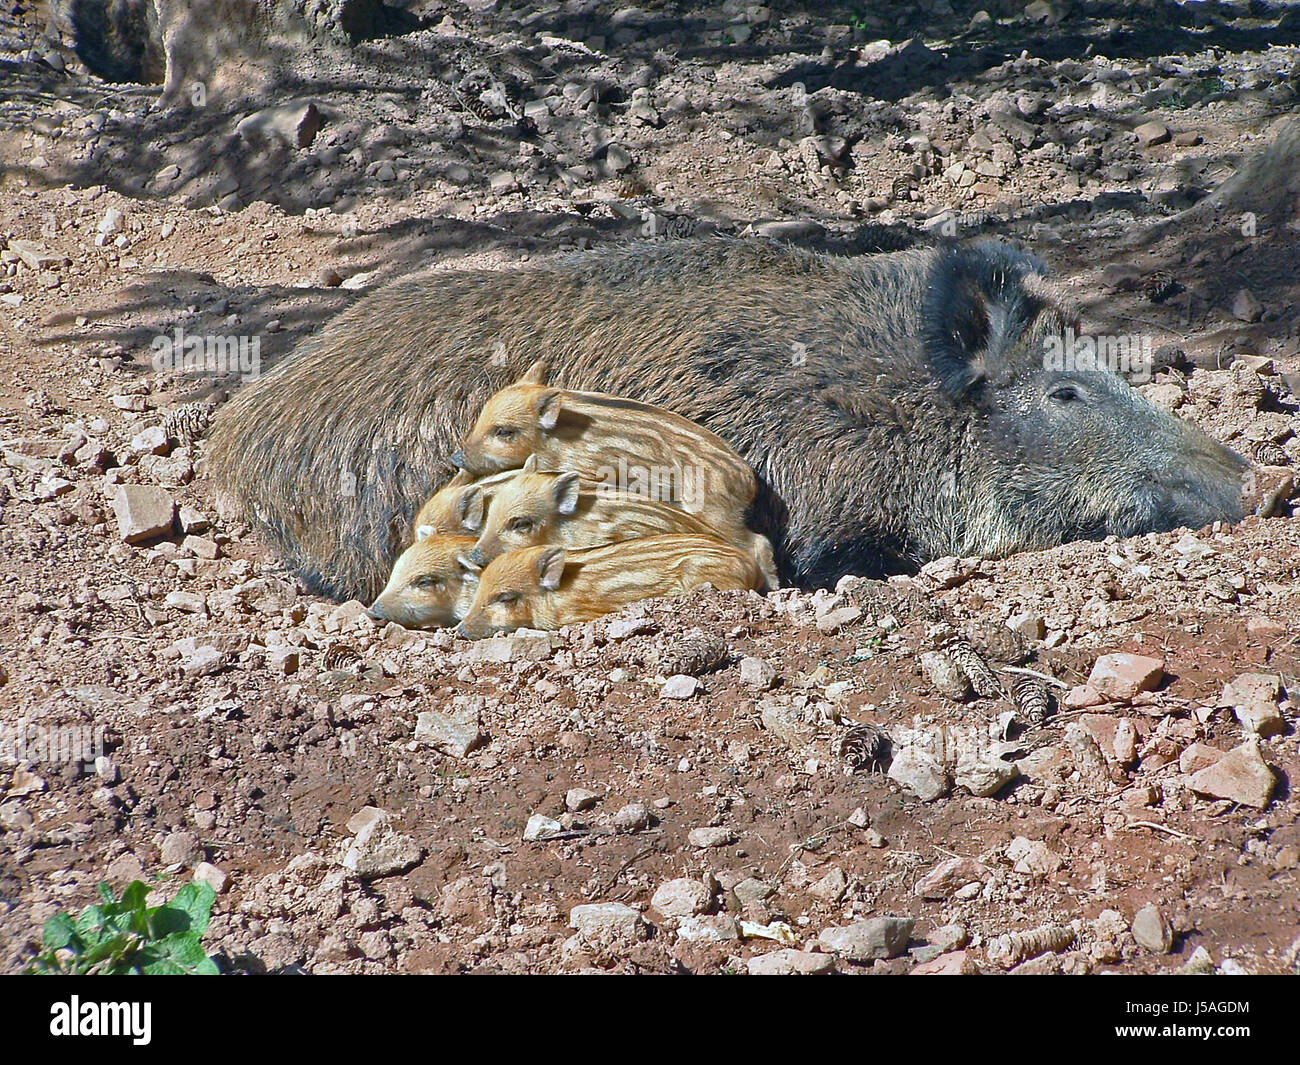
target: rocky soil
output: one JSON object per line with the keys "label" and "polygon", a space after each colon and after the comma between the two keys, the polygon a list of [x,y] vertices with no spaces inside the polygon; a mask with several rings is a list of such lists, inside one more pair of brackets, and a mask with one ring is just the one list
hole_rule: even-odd
{"label": "rocky soil", "polygon": [[[1295,972],[1300,961],[1300,805],[1289,783],[1300,773],[1300,522],[1292,515],[1300,391],[1295,202],[1277,215],[1241,212],[1206,198],[1294,113],[1300,24],[1283,4],[1247,3],[812,5],[574,3],[407,4],[405,30],[322,50],[305,74],[254,95],[108,82],[26,1],[0,10],[0,538],[0,968],[21,970],[50,914],[92,902],[96,882],[155,878],[163,895],[196,876],[219,890],[208,946],[230,972]],[[911,576],[754,596],[703,591],[551,634],[523,634],[475,644],[373,623],[359,605],[312,598],[240,521],[217,514],[202,448],[208,417],[240,377],[183,375],[152,365],[154,338],[184,334],[254,337],[262,370],[364,290],[416,268],[503,265],[598,242],[676,239],[710,231],[767,236],[849,255],[981,232],[1020,241],[1043,256],[1079,299],[1094,331],[1148,337],[1157,358],[1150,398],[1201,425],[1254,461],[1263,506],[1239,525],[1087,543],[1002,560],[944,559]],[[41,745],[76,726],[103,746],[68,758]]]}

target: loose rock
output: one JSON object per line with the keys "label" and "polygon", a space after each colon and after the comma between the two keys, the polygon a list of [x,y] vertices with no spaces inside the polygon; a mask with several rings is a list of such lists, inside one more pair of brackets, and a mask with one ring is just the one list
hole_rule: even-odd
{"label": "loose rock", "polygon": [[627,905],[616,902],[577,905],[571,910],[569,923],[583,939],[592,944],[608,946],[633,942],[646,936],[648,930],[640,913]]}
{"label": "loose rock", "polygon": [[726,846],[734,842],[736,838],[732,830],[724,826],[713,827],[707,826],[694,829],[688,834],[688,840],[691,846],[704,849]]}
{"label": "loose rock", "polygon": [[424,858],[425,849],[410,837],[393,831],[387,815],[373,820],[358,832],[342,861],[343,867],[361,879],[370,879],[404,872],[418,864]]}
{"label": "loose rock", "polygon": [[418,716],[414,737],[417,742],[429,745],[455,758],[463,758],[485,740],[480,728],[477,709],[471,705],[462,707],[451,715],[435,711],[421,712]]}
{"label": "loose rock", "polygon": [[1127,653],[1113,653],[1100,656],[1094,665],[1088,680],[1088,687],[1115,701],[1129,702],[1140,692],[1149,691],[1157,687],[1164,675],[1164,659]]}
{"label": "loose rock", "polygon": [[165,838],[160,849],[160,860],[166,865],[180,864],[185,865],[192,863],[202,852],[198,839],[194,834],[187,832],[172,832]]}
{"label": "loose rock", "polygon": [[973,795],[981,797],[991,797],[1020,776],[1020,770],[1012,763],[999,760],[971,761],[959,763],[954,774],[954,786],[967,788]]}
{"label": "loose rock", "polygon": [[1167,127],[1156,121],[1148,121],[1135,128],[1134,132],[1140,145],[1145,148],[1167,143],[1170,139],[1170,133]]}
{"label": "loose rock", "polygon": [[556,820],[539,813],[531,815],[525,827],[522,840],[529,842],[543,841],[563,833],[564,829],[562,824]]}
{"label": "loose rock", "polygon": [[112,505],[117,522],[120,537],[125,542],[135,544],[171,535],[176,515],[176,506],[169,492],[162,488],[148,485],[124,484],[116,486],[112,499]]}
{"label": "loose rock", "polygon": [[742,658],[739,666],[740,680],[745,687],[761,691],[767,691],[772,685],[776,676],[776,671],[766,660],[750,657]]}
{"label": "loose rock", "polygon": [[747,964],[749,975],[813,975],[829,973],[835,969],[835,959],[832,954],[809,952],[789,949],[772,952],[750,959]]}
{"label": "loose rock", "polygon": [[651,813],[646,805],[638,802],[628,804],[620,808],[613,816],[612,823],[616,831],[627,833],[634,833],[648,828],[651,822]]}
{"label": "loose rock", "polygon": [[1229,752],[1212,765],[1195,773],[1190,779],[1191,788],[1199,794],[1227,800],[1262,809],[1268,805],[1276,784],[1276,774],[1263,758],[1257,741],[1250,740]]}
{"label": "loose rock", "polygon": [[699,682],[693,675],[679,674],[668,678],[663,685],[660,692],[660,698],[682,700],[691,698],[700,687]]}
{"label": "loose rock", "polygon": [[1285,723],[1278,705],[1282,693],[1281,678],[1278,674],[1248,673],[1238,676],[1224,686],[1219,702],[1223,706],[1230,706],[1237,720],[1250,732],[1262,737],[1271,736],[1284,731]]}
{"label": "loose rock", "polygon": [[895,957],[905,952],[914,923],[913,918],[885,917],[877,917],[856,921],[846,926],[834,926],[822,930],[818,938],[822,946],[836,954],[856,962],[867,962]]}
{"label": "loose rock", "polygon": [[942,797],[950,791],[951,784],[944,768],[928,755],[914,747],[908,747],[896,754],[891,763],[888,773],[889,777],[924,802],[930,802]]}
{"label": "loose rock", "polygon": [[688,878],[679,878],[662,883],[656,890],[651,899],[651,906],[665,917],[693,917],[707,912],[712,903],[712,893],[703,882]]}
{"label": "loose rock", "polygon": [[579,812],[589,809],[597,804],[602,797],[601,793],[581,788],[573,788],[566,793],[565,804],[567,809],[572,812]]}
{"label": "loose rock", "polygon": [[922,898],[934,900],[948,899],[955,891],[971,883],[982,884],[992,876],[991,870],[986,866],[970,858],[957,857],[946,860],[920,878],[914,886],[914,894]]}
{"label": "loose rock", "polygon": [[1161,955],[1171,953],[1173,942],[1173,933],[1169,923],[1159,909],[1153,904],[1148,903],[1138,910],[1132,924],[1132,934],[1139,945],[1152,952]]}
{"label": "loose rock", "polygon": [[972,690],[968,677],[947,653],[936,651],[923,653],[920,657],[920,663],[924,674],[936,691],[952,700],[963,701],[970,697]]}

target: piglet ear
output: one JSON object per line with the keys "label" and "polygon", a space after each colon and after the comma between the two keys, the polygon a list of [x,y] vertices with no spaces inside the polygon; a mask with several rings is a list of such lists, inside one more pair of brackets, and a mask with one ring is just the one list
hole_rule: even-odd
{"label": "piglet ear", "polygon": [[1043,309],[1043,301],[1034,283],[1046,270],[1037,258],[1005,244],[988,240],[970,246],[948,245],[939,248],[926,280],[921,317],[921,341],[926,361],[946,393],[954,397],[965,396],[1004,366],[1015,347]]}
{"label": "piglet ear", "polygon": [[537,472],[537,459],[536,454],[529,454],[520,471],[525,474],[532,474]]}
{"label": "piglet ear", "polygon": [[415,541],[419,542],[429,538],[434,532],[434,526],[430,524],[422,524],[417,527],[415,531]]}
{"label": "piglet ear", "polygon": [[458,556],[457,560],[461,567],[462,571],[462,580],[474,582],[478,581],[481,573],[481,568],[464,556]]}
{"label": "piglet ear", "polygon": [[561,412],[562,400],[559,390],[547,389],[539,394],[536,399],[534,405],[540,427],[545,431],[552,431],[555,427]]}
{"label": "piglet ear", "polygon": [[578,503],[580,487],[578,473],[568,472],[560,475],[556,480],[553,487],[553,496],[558,514],[571,515],[576,511]]}
{"label": "piglet ear", "polygon": [[516,383],[541,385],[546,383],[547,363],[546,358],[538,358],[528,369]]}
{"label": "piglet ear", "polygon": [[557,547],[549,547],[539,554],[536,563],[536,570],[540,586],[544,589],[551,591],[556,590],[559,586],[565,565],[565,550]]}
{"label": "piglet ear", "polygon": [[463,529],[476,532],[482,527],[486,511],[486,497],[480,486],[474,485],[462,492],[457,502],[457,514]]}

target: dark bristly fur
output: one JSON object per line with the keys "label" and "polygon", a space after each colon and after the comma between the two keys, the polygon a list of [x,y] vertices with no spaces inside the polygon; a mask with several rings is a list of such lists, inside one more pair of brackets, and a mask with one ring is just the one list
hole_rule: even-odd
{"label": "dark bristly fur", "polygon": [[[756,469],[760,487],[750,524],[773,540],[784,582],[825,585],[844,573],[877,574],[905,570],[944,554],[998,555],[1111,533],[1124,535],[1239,517],[1241,460],[1186,423],[1159,411],[1113,373],[1052,374],[1043,369],[1043,339],[1074,320],[1043,281],[1039,260],[997,242],[906,251],[853,259],[824,256],[763,242],[715,239],[580,252],[508,272],[443,272],[399,282],[355,303],[265,378],[242,389],[216,419],[208,451],[220,488],[255,519],[275,546],[323,593],[368,600],[383,586],[393,559],[407,540],[412,512],[451,471],[446,462],[491,394],[516,380],[538,357],[548,359],[551,384],[660,404],[716,432]],[[1051,398],[1062,380],[1077,385],[1078,402]]]}

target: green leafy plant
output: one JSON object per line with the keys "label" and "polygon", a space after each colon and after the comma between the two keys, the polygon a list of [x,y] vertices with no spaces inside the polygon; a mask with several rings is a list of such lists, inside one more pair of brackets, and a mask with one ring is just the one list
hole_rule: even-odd
{"label": "green leafy plant", "polygon": [[1178,91],[1171,94],[1164,102],[1165,107],[1175,110],[1182,110],[1205,102],[1209,97],[1227,92],[1229,86],[1219,77],[1200,77],[1187,83]]}
{"label": "green leafy plant", "polygon": [[874,25],[872,12],[869,5],[863,4],[852,4],[844,14],[845,21],[852,29],[861,30],[870,28]]}
{"label": "green leafy plant", "polygon": [[43,950],[34,960],[28,971],[36,974],[109,975],[216,975],[219,969],[202,948],[201,939],[208,927],[215,894],[209,885],[196,881],[180,888],[170,903],[152,907],[144,905],[150,887],[138,879],[127,886],[119,900],[105,881],[98,885],[101,903],[85,908],[77,918],[62,912],[47,920],[43,929]]}

